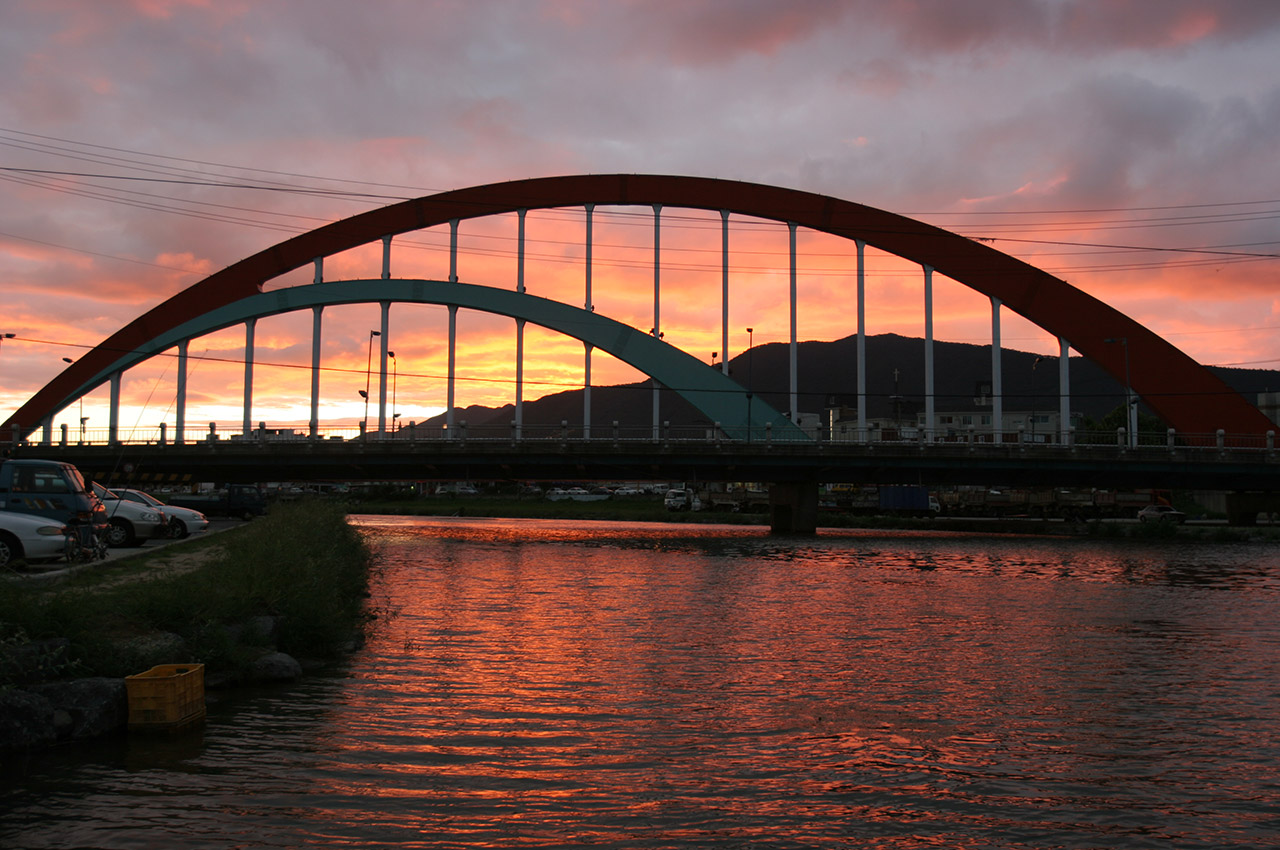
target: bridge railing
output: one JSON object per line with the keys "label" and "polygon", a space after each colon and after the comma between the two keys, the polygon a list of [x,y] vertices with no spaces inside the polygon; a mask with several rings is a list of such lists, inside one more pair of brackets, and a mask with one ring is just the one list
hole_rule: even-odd
{"label": "bridge railing", "polygon": [[109,428],[60,429],[53,440],[45,441],[40,430],[25,439],[14,439],[17,432],[0,436],[0,445],[30,447],[42,445],[75,446],[137,446],[306,443],[465,442],[472,441],[541,444],[557,442],[728,444],[778,445],[819,443],[835,445],[915,445],[921,448],[966,445],[976,448],[1017,447],[1021,450],[1060,450],[1075,447],[1113,447],[1120,451],[1157,452],[1228,449],[1271,453],[1277,449],[1275,431],[1264,434],[1178,433],[1172,430],[1139,432],[1131,440],[1122,427],[1114,430],[1072,430],[1064,443],[1058,433],[1020,431],[997,434],[987,431],[939,429],[931,434],[915,426],[869,429],[863,434],[847,428],[832,433],[826,429],[811,429],[802,435],[765,425],[729,432],[716,423],[677,426],[665,421],[655,429],[652,425],[593,424],[590,430],[566,421],[556,424],[501,424],[471,425],[461,420],[451,429],[410,424],[380,432],[359,427],[322,428],[313,434],[307,429],[259,427],[245,434],[242,428],[185,429],[181,437],[165,425],[121,431],[113,443]]}

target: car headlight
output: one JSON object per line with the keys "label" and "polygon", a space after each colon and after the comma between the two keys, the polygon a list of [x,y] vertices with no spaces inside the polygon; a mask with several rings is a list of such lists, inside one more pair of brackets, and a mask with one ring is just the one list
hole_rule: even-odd
{"label": "car headlight", "polygon": [[67,534],[67,530],[65,526],[42,526],[37,529],[37,534],[44,536],[64,536]]}
{"label": "car headlight", "polygon": [[148,511],[141,514],[142,520],[146,522],[159,522],[161,519],[160,514]]}

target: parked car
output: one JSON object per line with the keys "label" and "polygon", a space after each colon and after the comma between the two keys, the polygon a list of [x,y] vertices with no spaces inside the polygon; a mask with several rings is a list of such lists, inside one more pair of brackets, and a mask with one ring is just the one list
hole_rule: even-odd
{"label": "parked car", "polygon": [[52,560],[72,554],[76,550],[76,545],[67,526],[63,523],[45,517],[0,510],[0,568],[20,560],[31,562]]}
{"label": "parked car", "polygon": [[1164,522],[1183,523],[1186,519],[1186,514],[1168,505],[1154,504],[1142,508],[1137,515],[1140,522]]}
{"label": "parked car", "polygon": [[0,509],[34,516],[66,525],[75,535],[79,552],[94,556],[103,554],[102,548],[108,525],[107,512],[75,466],[64,462],[36,459],[10,459],[0,462]]}
{"label": "parked car", "polygon": [[121,499],[136,502],[143,505],[161,510],[167,518],[167,535],[171,538],[187,538],[190,534],[206,531],[210,523],[205,515],[198,510],[164,503],[155,497],[142,491],[125,488],[111,488],[110,492]]}
{"label": "parked car", "polygon": [[111,547],[136,546],[149,539],[162,538],[167,534],[167,518],[161,509],[122,499],[97,482],[91,482],[92,490],[106,508],[109,523],[106,533],[106,543]]}

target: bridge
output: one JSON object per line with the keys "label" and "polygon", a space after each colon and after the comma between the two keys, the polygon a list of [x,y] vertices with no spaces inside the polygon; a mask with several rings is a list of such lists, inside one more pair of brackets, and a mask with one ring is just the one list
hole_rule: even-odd
{"label": "bridge", "polygon": [[[910,218],[832,197],[771,186],[705,178],[651,175],[585,175],[513,181],[441,193],[366,212],[286,240],[209,276],[135,319],[74,362],[0,424],[0,436],[11,452],[65,457],[93,471],[131,467],[206,480],[264,480],[434,478],[748,480],[774,483],[797,499],[798,528],[807,527],[808,486],[820,480],[926,483],[1036,480],[1045,483],[1128,481],[1145,486],[1179,486],[1270,493],[1280,490],[1273,459],[1274,425],[1258,408],[1171,344],[1115,309],[1050,274],[989,246]],[[777,223],[788,235],[789,324],[787,410],[780,412],[739,375],[731,376],[729,356],[713,366],[665,341],[663,330],[663,217],[682,209],[718,213],[721,221],[721,352],[730,351],[731,225],[745,219]],[[808,426],[798,386],[797,233],[803,228],[838,238],[857,259],[849,301],[857,338],[856,405],[839,438]],[[923,410],[911,440],[884,440],[868,410],[865,252],[868,247],[918,266],[923,286]],[[990,299],[991,328],[990,423],[957,437],[941,423],[934,374],[934,275],[942,275]],[[449,311],[447,396],[443,425],[429,440],[387,424],[392,304],[433,304]],[[320,416],[323,316],[327,307],[377,303],[382,322],[369,341],[378,340],[377,424],[343,440],[330,440]],[[267,440],[269,430],[253,416],[256,324],[263,317],[306,311],[313,317],[309,427],[297,440]],[[653,325],[647,330],[598,314],[592,295],[594,218],[597,208],[638,207],[652,214]],[[509,431],[491,436],[466,427],[456,414],[458,311],[503,315],[516,323],[514,415]],[[1010,310],[1058,339],[1058,406],[1049,440],[1031,444],[1005,424],[1000,322]],[[584,350],[582,417],[548,436],[524,421],[524,334],[528,323],[580,340]],[[235,440],[187,426],[187,387],[191,341],[236,325],[244,328],[243,414]],[[530,210],[581,210],[584,237],[583,300],[579,307],[526,292],[525,219]],[[1124,388],[1129,421],[1107,445],[1085,447],[1071,428],[1070,351],[1090,359]],[[178,369],[172,419],[139,445],[121,436],[119,420],[121,377],[140,363],[175,351]],[[592,415],[592,354],[607,352],[652,379],[651,423],[644,434],[622,436]],[[515,214],[517,230],[515,281],[463,282],[456,271],[461,223]],[[393,277],[394,239],[431,228],[449,228],[449,275],[440,280]],[[104,385],[110,389],[109,426],[99,446],[54,424],[80,398]],[[348,280],[326,280],[325,260],[345,251],[381,243],[380,273]],[[677,392],[708,425],[697,434],[673,435],[660,407],[660,387]],[[1150,448],[1137,432],[1139,402],[1169,426]],[[312,282],[267,290],[268,284],[310,265]]]}

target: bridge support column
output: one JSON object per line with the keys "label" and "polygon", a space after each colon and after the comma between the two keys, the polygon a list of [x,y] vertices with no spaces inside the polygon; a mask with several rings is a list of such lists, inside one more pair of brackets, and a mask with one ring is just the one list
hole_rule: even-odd
{"label": "bridge support column", "polygon": [[[592,284],[593,218],[594,204],[588,203],[585,207],[585,268],[584,277],[585,292],[584,309],[593,313]],[[584,341],[584,381],[583,404],[583,440],[591,440],[591,370],[593,345]]]}
{"label": "bridge support column", "polygon": [[247,438],[252,430],[251,414],[252,410],[253,384],[253,368],[255,339],[256,317],[250,317],[245,324],[245,355],[244,366],[242,434]]}
{"label": "bridge support column", "polygon": [[770,527],[773,534],[816,534],[818,507],[818,486],[816,482],[786,482],[769,484]]}
{"label": "bridge support column", "polygon": [[1069,356],[1070,344],[1067,339],[1059,337],[1059,416],[1060,442],[1064,445],[1070,445],[1071,416],[1070,411],[1070,365]]}
{"label": "bridge support column", "polygon": [[389,349],[389,314],[391,301],[381,301],[380,306],[380,357],[378,421],[378,433],[380,438],[386,431],[387,407],[387,384]]}
{"label": "bridge support column", "polygon": [[797,223],[788,221],[789,235],[790,274],[789,280],[790,314],[789,365],[789,416],[792,422],[799,424],[801,420],[798,407],[798,346],[797,313],[798,294],[797,285]]}
{"label": "bridge support column", "polygon": [[319,439],[319,407],[320,385],[320,372],[322,349],[322,313],[324,308],[321,304],[312,307],[312,345],[311,388],[309,426],[309,438],[313,440]]}
{"label": "bridge support column", "polygon": [[723,208],[720,212],[722,220],[722,327],[721,331],[722,339],[721,350],[723,354],[721,365],[721,370],[724,375],[729,375],[729,310],[730,288],[729,259],[729,210]]}
{"label": "bridge support column", "polygon": [[992,332],[991,354],[992,388],[992,423],[993,443],[1004,443],[1002,371],[1001,315],[1000,311],[1002,302],[997,298],[991,296]]}
{"label": "bridge support column", "polygon": [[932,277],[934,269],[926,264],[923,268],[924,274],[924,313],[925,335],[925,356],[924,361],[925,392],[924,433],[926,442],[932,442],[934,437],[935,423],[933,317],[933,300]]}
{"label": "bridge support column", "polygon": [[[654,250],[654,316],[651,334],[658,339],[662,339],[660,305],[660,262],[661,204],[653,204],[654,220],[654,236],[653,240]],[[660,412],[660,385],[656,379],[651,381],[652,385],[652,437],[655,442],[659,441]]]}
{"label": "bridge support column", "polygon": [[857,252],[857,355],[857,391],[858,395],[857,428],[857,442],[866,442],[868,438],[866,409],[867,404],[865,308],[865,271],[864,264],[866,243],[861,240],[855,240]]}
{"label": "bridge support column", "polygon": [[582,435],[584,440],[591,440],[591,358],[593,349],[590,343],[584,343],[584,381],[583,404],[583,428]]}
{"label": "bridge support column", "polygon": [[119,413],[122,373],[118,371],[112,374],[110,380],[109,425],[108,443],[113,446],[119,445]]}
{"label": "bridge support column", "polygon": [[457,305],[449,305],[448,310],[448,351],[446,415],[446,435],[448,439],[454,439],[455,407],[456,353],[457,319]]}
{"label": "bridge support column", "polygon": [[1233,526],[1256,526],[1259,513],[1280,513],[1280,494],[1274,493],[1256,493],[1237,492],[1226,494],[1226,510],[1229,524]]}

